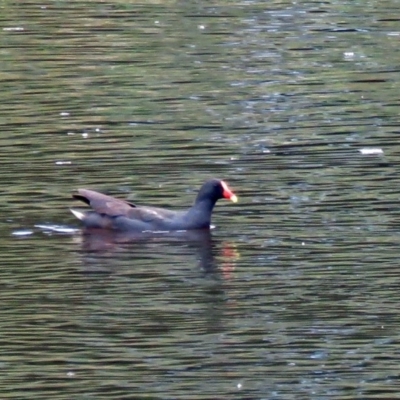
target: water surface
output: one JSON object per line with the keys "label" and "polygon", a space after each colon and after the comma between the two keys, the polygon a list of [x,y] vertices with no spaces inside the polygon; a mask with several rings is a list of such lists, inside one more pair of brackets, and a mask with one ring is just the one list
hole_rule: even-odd
{"label": "water surface", "polygon": [[[152,2],[97,1],[19,2],[2,4],[1,31],[0,179],[3,195],[0,332],[2,348],[0,388],[1,398],[63,398],[264,399],[392,398],[397,395],[398,361],[398,200],[399,196],[398,137],[398,1],[369,1],[314,2],[264,1],[232,2]],[[80,234],[79,225],[67,209],[76,204],[69,196],[76,187],[88,187],[140,203],[177,209],[190,206],[201,183],[212,176],[225,179],[240,198],[236,205],[221,200],[216,206],[211,235],[160,235],[130,238]]]}

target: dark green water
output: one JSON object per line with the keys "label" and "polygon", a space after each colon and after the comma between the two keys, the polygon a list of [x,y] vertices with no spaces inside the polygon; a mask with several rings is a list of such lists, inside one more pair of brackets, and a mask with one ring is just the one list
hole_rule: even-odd
{"label": "dark green water", "polygon": [[[398,252],[400,167],[399,160],[399,1],[349,1],[316,2],[264,1],[165,2],[94,1],[0,2],[0,173],[2,193],[0,299],[0,399],[286,399],[392,399],[398,394],[399,294]],[[82,237],[68,208],[76,205],[69,196],[76,187],[93,188],[141,203],[178,209],[190,205],[201,183],[212,176],[226,180],[240,198],[236,205],[220,200],[214,212],[212,236],[160,235],[126,241],[113,237]]]}

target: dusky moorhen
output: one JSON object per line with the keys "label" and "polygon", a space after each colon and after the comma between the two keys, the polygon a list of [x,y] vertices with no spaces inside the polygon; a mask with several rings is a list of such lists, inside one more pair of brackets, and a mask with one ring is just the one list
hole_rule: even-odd
{"label": "dusky moorhen", "polygon": [[94,211],[82,211],[71,209],[72,213],[80,220],[81,220],[86,228],[98,228],[119,231],[133,232],[152,231],[165,231],[188,230],[210,228],[211,218],[214,205],[219,199],[225,198],[237,203],[237,198],[224,181],[216,179],[211,179],[203,184],[192,207],[185,211],[173,211],[161,208],[141,206],[87,189],[79,189],[73,194],[73,198],[80,200],[91,206]]}

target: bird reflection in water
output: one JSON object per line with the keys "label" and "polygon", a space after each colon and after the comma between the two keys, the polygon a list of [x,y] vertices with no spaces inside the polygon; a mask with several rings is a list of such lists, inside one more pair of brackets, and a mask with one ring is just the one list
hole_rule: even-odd
{"label": "bird reflection in water", "polygon": [[[225,242],[218,244],[213,240],[211,230],[207,229],[183,231],[163,232],[116,232],[100,229],[84,229],[81,235],[75,236],[73,240],[81,242],[83,252],[90,257],[91,263],[93,268],[93,259],[97,259],[111,258],[116,260],[120,257],[125,259],[124,254],[134,254],[139,260],[142,254],[148,253],[155,257],[158,255],[165,257],[172,253],[176,256],[186,257],[191,254],[198,259],[198,266],[204,273],[221,273],[224,279],[231,279],[239,254],[233,244]],[[90,272],[95,272],[92,267]]]}

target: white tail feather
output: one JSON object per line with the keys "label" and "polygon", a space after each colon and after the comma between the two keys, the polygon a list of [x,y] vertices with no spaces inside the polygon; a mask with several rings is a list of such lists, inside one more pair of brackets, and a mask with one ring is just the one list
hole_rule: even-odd
{"label": "white tail feather", "polygon": [[71,209],[70,210],[75,217],[80,220],[83,220],[85,218],[85,214],[82,212],[77,210]]}

